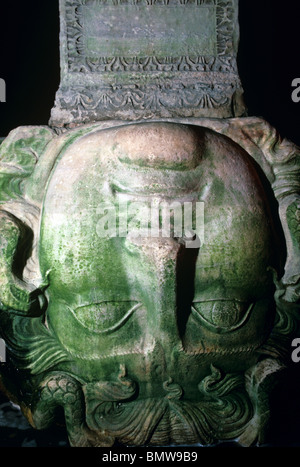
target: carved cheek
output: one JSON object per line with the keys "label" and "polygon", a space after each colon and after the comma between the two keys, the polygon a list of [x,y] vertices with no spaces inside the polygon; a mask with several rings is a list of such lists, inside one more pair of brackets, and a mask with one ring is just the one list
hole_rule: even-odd
{"label": "carved cheek", "polygon": [[236,205],[234,216],[229,218],[219,216],[217,224],[212,218],[208,221],[206,231],[207,241],[200,250],[197,261],[195,275],[195,293],[183,340],[185,349],[189,352],[197,352],[204,353],[212,351],[221,353],[231,351],[253,351],[266,339],[274,318],[273,289],[272,275],[269,269],[272,263],[272,252],[270,246],[272,242],[272,234],[267,220],[263,211],[252,213]]}

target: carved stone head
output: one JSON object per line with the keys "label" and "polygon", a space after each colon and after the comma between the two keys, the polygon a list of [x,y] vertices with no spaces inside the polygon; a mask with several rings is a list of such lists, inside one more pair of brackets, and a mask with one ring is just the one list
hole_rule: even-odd
{"label": "carved stone head", "polygon": [[268,410],[267,397],[272,376],[284,366],[290,344],[289,338],[297,328],[297,302],[299,298],[299,237],[298,233],[299,199],[294,190],[299,171],[297,148],[283,140],[262,120],[248,118],[219,121],[201,120],[195,126],[163,122],[114,126],[106,129],[101,124],[80,127],[57,136],[50,128],[37,127],[20,128],[11,133],[1,147],[1,211],[0,226],[1,250],[1,333],[7,344],[9,362],[2,374],[3,385],[13,394],[34,426],[44,428],[54,421],[58,407],[63,407],[71,445],[113,446],[115,442],[128,445],[211,444],[220,440],[237,439],[247,445],[262,439]]}

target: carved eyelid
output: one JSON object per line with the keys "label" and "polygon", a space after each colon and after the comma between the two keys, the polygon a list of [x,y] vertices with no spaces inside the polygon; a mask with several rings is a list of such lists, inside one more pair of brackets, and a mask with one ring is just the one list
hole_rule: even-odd
{"label": "carved eyelid", "polygon": [[[127,300],[119,301],[104,301],[80,306],[74,309],[68,307],[76,319],[82,325],[86,328],[98,334],[109,334],[114,332],[121,328],[133,314],[133,313],[144,304],[133,300]],[[99,329],[99,325],[97,326],[95,321],[100,321],[100,314],[98,315],[98,320],[97,319],[96,315],[91,325],[88,325],[87,321],[81,316],[84,311],[92,308],[96,311],[101,312],[101,307],[107,305],[119,307],[128,303],[129,308],[123,315],[118,317],[114,323],[110,325],[103,329]],[[110,320],[113,321],[113,319]]]}
{"label": "carved eyelid", "polygon": [[[193,302],[191,309],[192,314],[197,320],[201,322],[209,329],[214,332],[219,334],[233,332],[243,326],[247,320],[255,304],[235,299],[209,299],[207,300],[197,301]],[[204,315],[203,310],[199,311],[198,307],[201,310],[201,305],[208,304],[210,305],[209,311],[211,316],[210,320]],[[227,310],[219,309],[219,313],[214,317],[212,317],[215,306],[220,304],[227,305]],[[227,318],[227,321],[231,320],[231,324],[227,324],[222,323],[222,312],[224,315],[223,320]],[[221,323],[218,323],[218,318]]]}

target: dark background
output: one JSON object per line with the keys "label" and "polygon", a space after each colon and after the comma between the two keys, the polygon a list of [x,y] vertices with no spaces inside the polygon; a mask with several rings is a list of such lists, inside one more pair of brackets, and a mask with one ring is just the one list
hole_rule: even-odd
{"label": "dark background", "polygon": [[[300,145],[300,103],[294,103],[291,98],[292,90],[291,82],[295,78],[300,78],[299,0],[240,0],[240,49],[238,57],[240,75],[245,91],[245,99],[249,115],[264,117],[283,135]],[[7,103],[0,103],[0,136],[6,136],[10,130],[20,125],[43,125],[48,123],[60,77],[59,60],[59,21],[58,0],[15,0],[10,2],[2,0],[0,8],[1,27],[0,32],[0,77],[6,81],[7,89]]]}
{"label": "dark background", "polygon": [[[271,123],[283,136],[290,139],[300,146],[300,103],[293,103],[291,96],[293,89],[291,85],[294,78],[300,78],[300,41],[299,0],[240,0],[240,46],[238,58],[239,70],[245,92],[245,99],[249,115],[262,117]],[[1,27],[0,32],[0,77],[6,81],[7,91],[7,103],[0,103],[0,137],[5,136],[13,129],[21,125],[47,125],[60,79],[59,60],[59,21],[58,0],[15,0],[10,2],[2,0],[0,8]],[[270,428],[270,446],[300,446],[300,363],[292,365],[291,370],[280,383],[278,391],[272,400],[274,414]],[[18,445],[18,430],[14,428],[12,432],[0,431],[0,446],[8,445],[5,436],[10,436],[11,445]],[[42,435],[41,445],[51,445],[51,434]]]}

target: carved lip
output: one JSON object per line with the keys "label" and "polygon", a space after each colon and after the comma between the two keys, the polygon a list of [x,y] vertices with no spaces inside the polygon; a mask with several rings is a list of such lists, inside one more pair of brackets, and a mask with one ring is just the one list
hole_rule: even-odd
{"label": "carved lip", "polygon": [[110,183],[111,192],[124,193],[130,193],[136,195],[144,195],[149,196],[157,194],[163,195],[175,198],[178,197],[188,195],[197,191],[201,180],[202,168],[198,166],[196,169],[188,170],[182,172],[170,170],[165,171],[150,168],[133,170],[129,168],[122,166],[119,170],[113,173]]}
{"label": "carved lip", "polygon": [[178,192],[173,194],[160,192],[152,193],[131,192],[125,191],[120,191],[116,190],[115,195],[118,202],[121,203],[139,202],[148,204],[150,206],[153,202],[154,206],[164,202],[174,203],[178,202],[182,204],[182,203],[189,202],[194,203],[200,201],[199,192],[193,192],[178,194]]}

